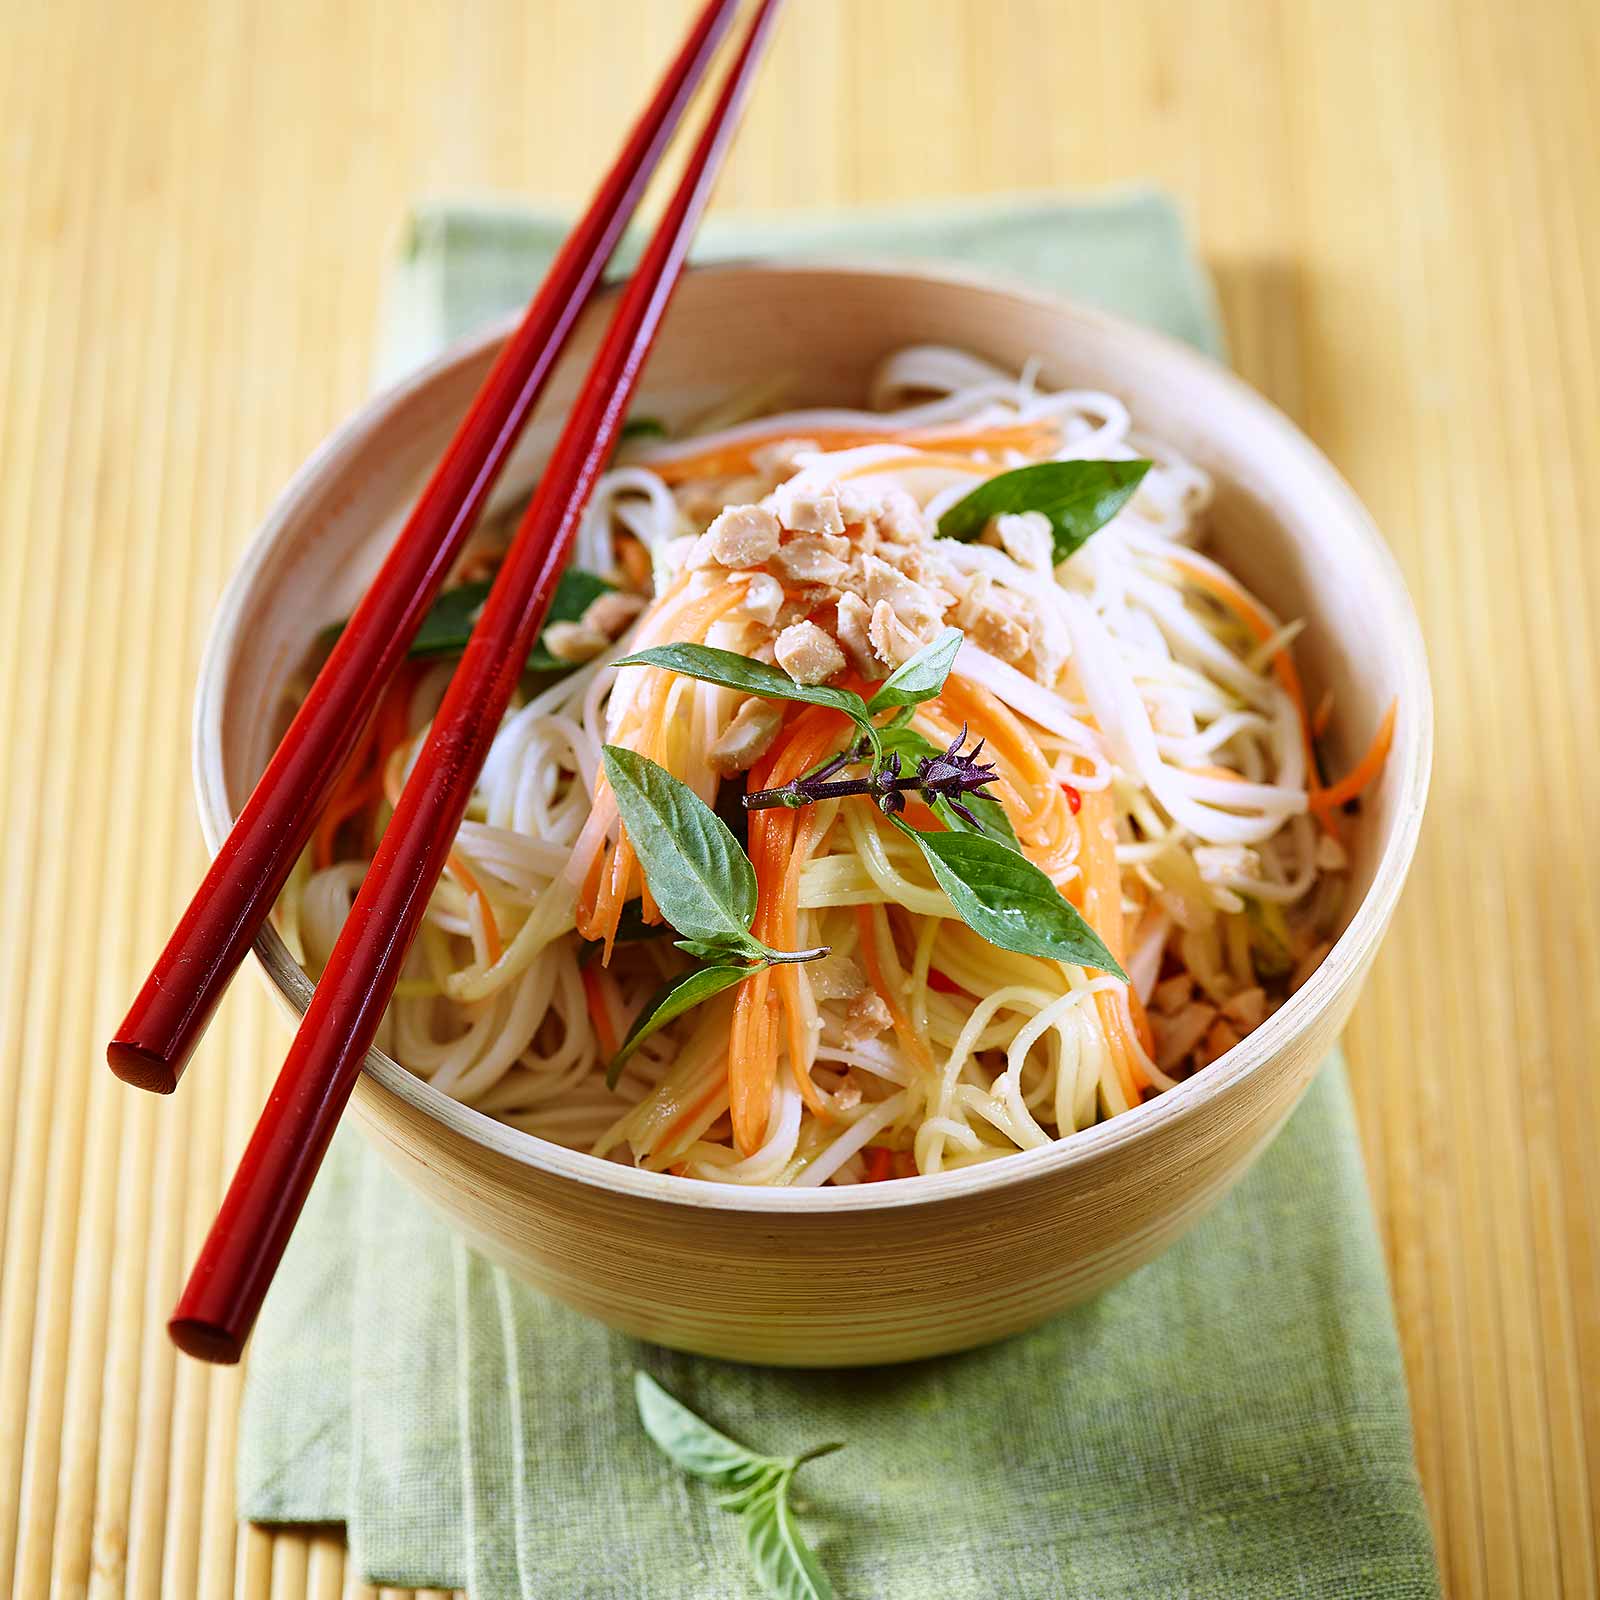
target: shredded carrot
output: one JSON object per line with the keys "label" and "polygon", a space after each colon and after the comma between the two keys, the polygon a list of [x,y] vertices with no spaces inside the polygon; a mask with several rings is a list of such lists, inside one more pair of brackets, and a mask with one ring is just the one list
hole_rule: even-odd
{"label": "shredded carrot", "polygon": [[662,1129],[657,1140],[657,1148],[669,1149],[688,1127],[708,1112],[725,1091],[725,1083],[720,1079],[715,1079],[706,1091],[696,1100],[683,1107]]}
{"label": "shredded carrot", "polygon": [[938,698],[919,707],[919,713],[951,737],[965,724],[970,740],[984,739],[986,751],[996,759],[1000,777],[988,790],[1006,813],[1029,859],[1056,882],[1070,876],[1078,840],[1068,799],[1037,742],[1024,723],[988,690],[952,673]]}
{"label": "shredded carrot", "polygon": [[[809,1055],[801,1011],[799,972],[787,963],[755,974],[739,986],[730,1038],[729,1073],[730,1106],[736,1141],[744,1155],[755,1151],[765,1133],[777,1063],[780,1012],[786,1015],[789,1057],[796,1084],[814,1114],[825,1119],[831,1115],[809,1075]],[[799,875],[812,839],[812,814],[772,808],[750,815],[749,851],[757,882],[757,908],[752,930],[756,937],[777,948],[793,948],[797,937]],[[750,772],[751,789],[780,785],[805,772],[837,746],[846,721],[840,713],[814,706],[790,719],[762,761]]]}
{"label": "shredded carrot", "polygon": [[890,1179],[893,1175],[893,1152],[885,1146],[868,1146],[863,1152],[865,1160],[865,1182],[878,1182]]}
{"label": "shredded carrot", "polygon": [[872,905],[858,905],[856,911],[859,947],[869,982],[888,1008],[895,1031],[905,1048],[925,1070],[932,1067],[932,1058],[925,1041],[914,1030],[897,991],[887,980],[881,951],[879,947],[876,921]]}
{"label": "shredded carrot", "polygon": [[405,661],[397,670],[345,768],[337,786],[313,833],[313,862],[319,870],[333,864],[339,828],[385,797],[385,773],[391,751],[405,740],[408,731],[411,700],[416,678],[415,664]]}
{"label": "shredded carrot", "polygon": [[[986,429],[948,428],[903,429],[830,427],[804,429],[804,438],[822,450],[837,451],[870,444],[900,443],[915,447],[929,446],[957,450],[1041,450],[1054,444],[1057,432],[1048,424],[1019,422]],[[701,451],[652,460],[646,464],[665,482],[672,486],[695,478],[725,478],[753,472],[755,452],[794,437],[792,430],[775,430],[746,436]]]}
{"label": "shredded carrot", "polygon": [[624,534],[617,539],[616,547],[618,560],[623,573],[637,589],[645,589],[649,583],[651,575],[651,563],[649,551],[638,538],[630,534]]}
{"label": "shredded carrot", "polygon": [[504,947],[491,901],[459,853],[452,851],[446,861],[446,871],[477,906],[483,923],[486,954],[491,966],[500,959]]}
{"label": "shredded carrot", "polygon": [[1355,798],[1379,776],[1392,742],[1397,711],[1397,701],[1391,701],[1370,746],[1357,763],[1344,777],[1323,791],[1322,800],[1329,806],[1341,806]]}
{"label": "shredded carrot", "polygon": [[606,998],[600,969],[591,962],[581,968],[580,972],[588,1013],[605,1058],[609,1060],[616,1055],[619,1043]]}
{"label": "shredded carrot", "polygon": [[[1299,674],[1286,644],[1273,651],[1273,669],[1279,683],[1293,703],[1300,722],[1307,765],[1310,808],[1330,837],[1340,837],[1334,814],[1339,807],[1357,795],[1378,775],[1392,739],[1395,709],[1392,703],[1367,753],[1347,777],[1329,787],[1321,779],[1314,742],[1331,716],[1331,701],[1326,695],[1315,720],[1308,712]],[[1274,623],[1233,579],[1210,565],[1175,555],[1168,560],[1189,579],[1228,607],[1258,641],[1265,642],[1278,631]]]}
{"label": "shredded carrot", "polygon": [[[1126,931],[1122,905],[1121,878],[1116,859],[1116,831],[1110,788],[1084,791],[1077,821],[1081,838],[1080,858],[1084,879],[1082,913],[1119,965],[1126,958]],[[1139,1105],[1144,1081],[1136,1052],[1131,1048],[1118,995],[1102,989],[1095,994],[1095,1002],[1124,1093],[1130,1106]]]}
{"label": "shredded carrot", "polygon": [[1315,738],[1322,738],[1331,722],[1334,703],[1334,695],[1331,688],[1325,691],[1312,717],[1312,731]]}
{"label": "shredded carrot", "polygon": [[[1233,578],[1207,563],[1180,556],[1170,556],[1169,560],[1183,575],[1233,612],[1256,641],[1265,643],[1279,631],[1278,626]],[[1307,768],[1309,804],[1326,831],[1337,837],[1337,829],[1322,799],[1323,787],[1318,766],[1313,729],[1299,673],[1287,645],[1278,646],[1271,655],[1274,675],[1293,704],[1300,724]]]}

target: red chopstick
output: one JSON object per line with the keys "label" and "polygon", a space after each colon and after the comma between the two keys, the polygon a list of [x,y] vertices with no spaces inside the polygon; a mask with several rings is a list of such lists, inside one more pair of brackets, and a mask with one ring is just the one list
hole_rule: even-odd
{"label": "red chopstick", "polygon": [[216,1220],[168,1326],[174,1342],[189,1354],[218,1362],[236,1362],[393,991],[483,764],[564,566],[595,480],[607,462],[729,143],[781,0],[763,0],[679,185],[622,300],[499,573],[338,940]]}
{"label": "red chopstick", "polygon": [[509,339],[380,570],[344,630],[108,1049],[108,1062],[117,1076],[141,1088],[171,1093],[227,985],[269,914],[372,713],[453,564],[704,71],[740,0],[709,0],[581,219],[566,240],[518,330]]}

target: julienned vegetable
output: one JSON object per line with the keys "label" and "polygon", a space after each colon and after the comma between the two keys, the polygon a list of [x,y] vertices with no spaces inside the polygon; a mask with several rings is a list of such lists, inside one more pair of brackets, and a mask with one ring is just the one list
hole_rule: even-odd
{"label": "julienned vegetable", "polygon": [[635,1373],[635,1395],[642,1423],[650,1437],[668,1458],[682,1470],[722,1490],[717,1504],[741,1518],[747,1551],[765,1591],[779,1600],[830,1600],[835,1591],[798,1529],[788,1492],[801,1465],[843,1448],[838,1442],[819,1445],[790,1456],[771,1457],[751,1451],[712,1428],[643,1372]]}
{"label": "julienned vegetable", "polygon": [[[849,715],[863,735],[864,753],[852,745],[806,777],[744,797],[747,810],[796,809],[833,799],[869,796],[921,850],[939,886],[966,925],[1001,949],[1098,968],[1126,981],[1126,975],[1090,925],[1013,843],[988,837],[965,798],[995,780],[995,768],[961,752],[965,728],[944,752],[921,758],[913,772],[902,772],[899,751],[891,751],[863,777],[838,779],[832,775],[883,744],[873,713],[915,707],[940,695],[961,643],[960,631],[951,628],[888,677],[869,704],[847,689],[806,690],[763,664],[694,645],[649,649],[618,664],[655,666],[766,698],[807,701]],[[649,1002],[607,1074],[613,1086],[624,1061],[651,1032],[737,982],[727,968],[749,976],[774,959],[807,960],[827,955],[826,949],[779,955],[748,932],[757,907],[756,873],[723,822],[686,786],[643,756],[608,745],[604,752],[607,776],[651,894],[667,922],[687,937],[678,945],[709,964],[665,985]],[[940,804],[969,831],[933,832],[912,827],[900,817],[912,792],[932,808]]]}
{"label": "julienned vegetable", "polygon": [[[390,1015],[396,1056],[446,1091],[543,1137],[648,1169],[738,1185],[861,1184],[985,1162],[1112,1118],[1206,1067],[1271,1014],[1313,970],[1343,925],[1349,811],[1382,776],[1392,723],[1329,734],[1368,748],[1343,779],[1318,767],[1329,706],[1311,716],[1286,625],[1204,552],[1209,481],[1169,445],[1133,449],[1134,425],[1114,396],[1049,391],[955,353],[916,349],[890,358],[878,392],[918,397],[901,413],[813,412],[755,420],[703,439],[637,439],[601,484],[574,563],[626,585],[595,597],[556,639],[571,670],[528,677],[502,725]],[[282,908],[312,970],[329,947],[444,676],[419,665],[395,685]],[[470,589],[438,618],[440,649],[460,648],[474,607]],[[479,542],[470,575],[492,565],[493,537]]]}

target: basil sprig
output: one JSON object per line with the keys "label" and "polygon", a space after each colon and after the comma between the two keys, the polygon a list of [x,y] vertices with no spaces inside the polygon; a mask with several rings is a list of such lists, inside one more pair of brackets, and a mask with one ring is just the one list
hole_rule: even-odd
{"label": "basil sprig", "polygon": [[602,750],[606,775],[652,895],[666,920],[686,938],[712,944],[726,944],[743,954],[760,955],[761,948],[748,932],[758,902],[754,869],[725,824],[694,792],[656,763],[635,752],[609,744]]}
{"label": "basil sprig", "polygon": [[602,749],[606,775],[650,891],[665,920],[682,936],[674,944],[705,964],[664,986],[646,1005],[608,1067],[608,1085],[613,1086],[626,1060],[648,1036],[696,1005],[770,964],[821,959],[829,950],[778,951],[749,932],[757,906],[757,886],[753,867],[724,822],[691,789],[646,756],[609,744]]}
{"label": "basil sprig", "polygon": [[712,964],[698,967],[687,974],[663,984],[647,1001],[607,1068],[607,1088],[614,1088],[625,1063],[644,1040],[690,1010],[748,977],[754,968],[744,964]]}
{"label": "basil sprig", "polygon": [[787,1494],[799,1466],[842,1447],[832,1442],[786,1457],[766,1456],[750,1450],[712,1428],[642,1371],[635,1374],[635,1396],[642,1423],[652,1440],[677,1467],[725,1491],[718,1498],[719,1506],[741,1517],[746,1547],[765,1590],[780,1600],[832,1600],[835,1591],[798,1529]]}
{"label": "basil sprig", "polygon": [[1150,468],[1149,460],[1119,461],[1074,460],[1042,462],[1002,473],[984,482],[940,515],[939,535],[968,541],[981,535],[991,520],[998,515],[1036,511],[1043,513],[1052,525],[1053,560],[1057,565],[1069,557],[1124,507]]}
{"label": "basil sprig", "polygon": [[[963,799],[980,821],[977,833],[941,798],[932,804],[949,832],[924,834],[893,815],[890,820],[919,846],[937,882],[962,920],[983,938],[1004,949],[1093,968],[1127,981],[1126,974],[1085,919],[1024,855],[999,803],[974,791]],[[870,704],[848,690],[796,684],[780,670],[725,651],[685,644],[656,647],[627,658],[618,665],[653,665],[762,697],[825,705],[846,713],[870,739],[876,766],[893,752],[908,764],[939,752],[902,720],[913,707],[940,694],[963,638],[959,630],[949,629],[907,661],[881,685]],[[662,897],[642,848],[639,856],[663,914],[693,940],[701,937],[678,921]],[[745,861],[727,828],[687,790],[683,791],[726,836],[726,848]],[[1050,465],[1137,468],[1127,493],[1149,463],[1046,463]],[[881,727],[872,721],[875,712],[897,707],[896,715]],[[679,944],[697,956],[706,953],[692,944]],[[665,990],[658,1000],[667,1005],[673,996]],[[679,870],[674,862],[665,864],[666,874]],[[614,752],[607,747],[608,773]],[[669,838],[661,849],[674,853]],[[628,831],[639,847],[632,821]],[[754,874],[750,876],[753,917]]]}
{"label": "basil sprig", "polygon": [[[937,759],[941,750],[917,730],[903,724],[886,726],[880,730],[885,755],[899,755],[905,770],[914,770],[920,761]],[[973,790],[963,797],[964,806],[978,818],[979,831],[1020,853],[1021,846],[1000,802],[980,790]],[[931,808],[949,830],[959,832],[973,832],[972,825],[957,813],[946,798],[939,796],[932,799]]]}

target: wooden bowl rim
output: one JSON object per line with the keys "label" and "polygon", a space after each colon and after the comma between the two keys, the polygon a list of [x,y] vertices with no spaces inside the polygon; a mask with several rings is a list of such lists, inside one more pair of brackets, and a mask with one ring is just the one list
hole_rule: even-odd
{"label": "wooden bowl rim", "polygon": [[[698,280],[773,274],[831,279],[866,276],[956,288],[1003,298],[1114,337],[1222,392],[1260,428],[1267,458],[1286,454],[1320,479],[1340,512],[1344,537],[1360,545],[1380,586],[1404,687],[1389,762],[1399,778],[1395,822],[1382,848],[1371,885],[1338,940],[1312,977],[1276,1013],[1202,1073],[1126,1113],[1048,1144],[972,1168],[857,1187],[746,1188],[637,1169],[547,1142],[452,1099],[374,1048],[361,1069],[373,1083],[464,1140],[545,1174],[646,1201],[713,1210],[758,1213],[862,1212],[941,1202],[1021,1183],[1100,1158],[1179,1120],[1186,1120],[1284,1051],[1315,1022],[1362,966],[1388,926],[1418,841],[1432,763],[1433,707],[1421,629],[1398,563],[1357,495],[1330,461],[1286,415],[1229,369],[1187,344],[1118,316],[987,273],[933,263],[829,258],[738,259],[691,267]],[[312,452],[278,496],[237,566],[218,604],[201,662],[193,720],[193,774],[203,835],[213,855],[233,820],[221,757],[223,691],[237,626],[270,553],[305,503],[359,443],[377,433],[405,402],[459,366],[476,360],[507,337],[521,314],[512,314],[457,342],[411,374],[369,399]],[[303,1015],[313,987],[270,924],[255,944],[255,954],[281,998]]]}

